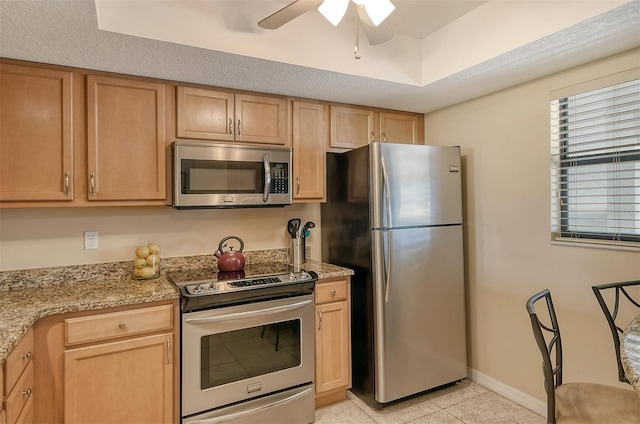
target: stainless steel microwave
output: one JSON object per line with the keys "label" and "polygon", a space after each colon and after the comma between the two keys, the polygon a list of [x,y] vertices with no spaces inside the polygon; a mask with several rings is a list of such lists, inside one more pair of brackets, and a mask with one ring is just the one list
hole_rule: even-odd
{"label": "stainless steel microwave", "polygon": [[292,149],[284,147],[258,146],[235,143],[222,143],[173,141],[172,148],[173,206],[178,209],[258,207],[270,207],[292,205]]}

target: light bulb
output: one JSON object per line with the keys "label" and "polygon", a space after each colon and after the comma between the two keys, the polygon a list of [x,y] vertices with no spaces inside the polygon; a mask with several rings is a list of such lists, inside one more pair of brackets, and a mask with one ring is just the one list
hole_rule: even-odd
{"label": "light bulb", "polygon": [[344,16],[348,7],[349,0],[324,0],[324,2],[319,6],[318,10],[329,22],[336,27]]}

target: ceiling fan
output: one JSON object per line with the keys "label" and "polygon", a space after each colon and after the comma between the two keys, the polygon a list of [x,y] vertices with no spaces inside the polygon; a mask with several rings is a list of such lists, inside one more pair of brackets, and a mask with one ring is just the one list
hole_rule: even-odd
{"label": "ceiling fan", "polygon": [[389,0],[296,0],[257,23],[261,28],[270,29],[276,29],[305,13],[313,9],[317,8],[320,13],[336,27],[344,16],[348,8],[350,1],[354,2],[356,13],[356,58],[359,58],[358,47],[358,22],[360,22],[370,43],[374,45],[383,43],[393,38],[394,34],[390,24],[386,19],[396,7]]}

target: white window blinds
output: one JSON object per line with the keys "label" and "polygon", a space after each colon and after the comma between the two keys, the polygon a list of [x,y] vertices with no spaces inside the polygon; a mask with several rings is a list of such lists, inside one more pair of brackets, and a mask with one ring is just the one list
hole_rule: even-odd
{"label": "white window blinds", "polygon": [[551,211],[553,239],[640,247],[640,78],[560,98],[551,101]]}

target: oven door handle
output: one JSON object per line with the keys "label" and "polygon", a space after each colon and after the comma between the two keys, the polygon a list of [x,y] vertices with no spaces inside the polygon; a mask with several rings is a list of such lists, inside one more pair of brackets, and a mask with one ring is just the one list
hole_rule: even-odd
{"label": "oven door handle", "polygon": [[186,319],[184,323],[191,324],[202,324],[213,323],[221,321],[225,321],[243,319],[256,317],[273,314],[296,309],[306,306],[312,303],[312,300],[306,300],[292,304],[263,309],[256,311],[251,311],[243,312],[221,315]]}
{"label": "oven door handle", "polygon": [[253,415],[264,412],[273,408],[289,403],[307,395],[315,389],[309,388],[286,398],[268,404],[259,406],[251,409],[218,417],[208,418],[192,421],[188,421],[189,424],[218,424],[241,419]]}

